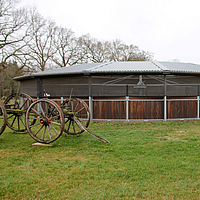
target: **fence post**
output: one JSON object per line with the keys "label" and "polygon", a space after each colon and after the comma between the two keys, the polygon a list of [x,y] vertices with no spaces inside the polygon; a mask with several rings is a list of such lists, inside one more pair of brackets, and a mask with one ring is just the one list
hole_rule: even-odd
{"label": "fence post", "polygon": [[167,96],[165,94],[164,99],[164,121],[168,120],[167,119]]}
{"label": "fence post", "polygon": [[129,96],[126,96],[126,121],[129,121]]}
{"label": "fence post", "polygon": [[167,119],[167,78],[165,74],[164,76],[164,121],[168,120]]}
{"label": "fence post", "polygon": [[89,108],[91,116],[91,121],[93,118],[93,106],[92,93],[92,86],[91,77],[89,74],[89,81],[88,79],[89,85]]}
{"label": "fence post", "polygon": [[93,118],[93,101],[91,96],[89,96],[89,107],[91,115],[91,121]]}

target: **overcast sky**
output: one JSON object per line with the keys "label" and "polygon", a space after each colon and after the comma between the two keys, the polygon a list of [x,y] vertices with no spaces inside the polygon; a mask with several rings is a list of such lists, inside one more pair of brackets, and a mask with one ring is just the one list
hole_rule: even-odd
{"label": "overcast sky", "polygon": [[21,4],[24,5],[36,6],[40,14],[53,20],[58,24],[75,32],[76,36],[78,36],[89,33],[91,36],[101,40],[108,40],[121,39],[124,43],[138,45],[140,50],[148,51],[154,53],[154,59],[160,61],[167,61],[177,59],[181,62],[188,62],[198,64],[200,64],[200,0],[51,0],[21,0]]}

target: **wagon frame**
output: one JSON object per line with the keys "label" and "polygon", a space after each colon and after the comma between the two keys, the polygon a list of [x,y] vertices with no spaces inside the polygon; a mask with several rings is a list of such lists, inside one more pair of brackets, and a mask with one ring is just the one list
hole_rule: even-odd
{"label": "wagon frame", "polygon": [[89,125],[91,117],[90,111],[88,105],[81,99],[75,98],[71,98],[71,96],[63,101],[60,106],[54,101],[50,99],[46,98],[39,99],[34,101],[30,96],[24,93],[16,93],[9,96],[4,102],[4,104],[0,103],[1,118],[0,131],[1,135],[5,129],[6,125],[11,129],[17,132],[24,132],[28,131],[29,135],[38,142],[47,144],[51,143],[59,138],[64,131],[69,135],[78,135],[85,131],[99,140],[103,142],[108,143],[109,141],[91,132],[87,129]]}

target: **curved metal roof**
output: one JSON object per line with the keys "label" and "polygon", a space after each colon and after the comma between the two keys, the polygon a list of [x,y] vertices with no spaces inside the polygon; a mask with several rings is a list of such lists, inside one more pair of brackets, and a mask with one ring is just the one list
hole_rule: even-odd
{"label": "curved metal roof", "polygon": [[13,78],[16,80],[20,81],[20,80],[43,77],[51,76],[66,75],[87,75],[92,74],[90,75],[96,74],[94,75],[111,74],[171,74],[200,75],[200,65],[193,64],[191,63],[169,62],[146,61],[136,61],[132,62],[114,62],[100,63],[78,64],[80,65],[69,66],[57,69],[46,71],[35,73],[28,75]]}

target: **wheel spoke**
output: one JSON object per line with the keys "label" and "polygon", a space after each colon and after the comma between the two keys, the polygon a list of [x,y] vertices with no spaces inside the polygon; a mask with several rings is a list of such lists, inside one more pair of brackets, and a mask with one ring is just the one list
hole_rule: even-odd
{"label": "wheel spoke", "polygon": [[20,130],[20,120],[18,115],[17,119],[18,123],[18,130]]}
{"label": "wheel spoke", "polygon": [[52,138],[49,125],[47,126],[50,139],[51,141]]}
{"label": "wheel spoke", "polygon": [[[53,113],[53,112],[55,109],[55,107],[53,107],[53,108],[49,114],[48,115],[49,118]],[[56,115],[59,116],[59,115],[60,114]]]}
{"label": "wheel spoke", "polygon": [[52,123],[49,124],[51,128],[55,131],[57,135],[59,134],[55,128],[50,124]]}
{"label": "wheel spoke", "polygon": [[22,118],[22,116],[20,116],[20,119],[24,126],[25,128],[26,126]]}
{"label": "wheel spoke", "polygon": [[79,100],[76,106],[73,111],[76,112],[76,108],[77,109],[79,104],[80,104]]}
{"label": "wheel spoke", "polygon": [[54,122],[52,121],[51,123],[56,125],[61,126],[61,123]]}
{"label": "wheel spoke", "polygon": [[41,124],[39,123],[41,122],[37,123],[32,125],[30,125],[30,128],[34,127]]}
{"label": "wheel spoke", "polygon": [[20,111],[28,101],[30,99],[27,99],[20,108]]}
{"label": "wheel spoke", "polygon": [[35,112],[35,113],[41,117],[43,117],[38,111],[33,108],[30,109]]}
{"label": "wheel spoke", "polygon": [[43,141],[45,137],[46,127],[47,126],[44,126],[43,137],[42,135],[42,139]]}
{"label": "wheel spoke", "polygon": [[69,132],[69,131],[71,124],[71,119],[68,126],[67,132]]}
{"label": "wheel spoke", "polygon": [[11,127],[12,127],[17,117],[16,115],[11,125]]}
{"label": "wheel spoke", "polygon": [[77,110],[76,114],[80,112],[86,108],[85,107],[81,108],[78,112]]}
{"label": "wheel spoke", "polygon": [[44,126],[43,124],[34,135],[35,137],[37,135]]}
{"label": "wheel spoke", "polygon": [[40,103],[39,102],[39,106],[43,116],[42,117],[46,116],[45,115],[44,111]]}
{"label": "wheel spoke", "polygon": [[16,115],[13,114],[6,119],[9,119],[11,118]]}
{"label": "wheel spoke", "polygon": [[[43,117],[39,116],[33,115],[35,116],[31,115],[30,114],[29,118],[35,120],[41,119]],[[39,117],[39,118],[38,119],[38,117]]]}
{"label": "wheel spoke", "polygon": [[75,125],[74,121],[72,122],[74,134],[76,133]]}
{"label": "wheel spoke", "polygon": [[66,119],[65,124],[71,119],[67,118],[67,121]]}

